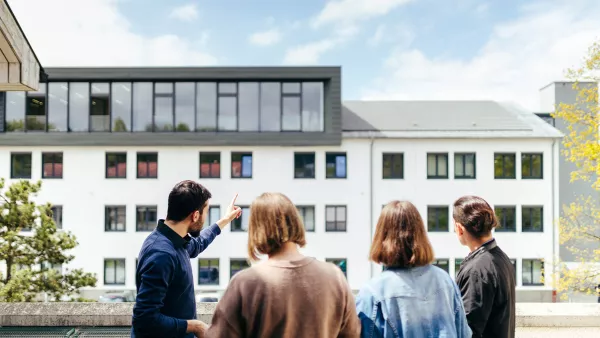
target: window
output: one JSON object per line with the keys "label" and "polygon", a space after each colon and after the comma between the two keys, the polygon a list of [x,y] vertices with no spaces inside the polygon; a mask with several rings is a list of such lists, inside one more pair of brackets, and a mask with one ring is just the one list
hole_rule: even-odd
{"label": "window", "polygon": [[457,179],[472,179],[476,178],[476,153],[454,153],[454,177]]}
{"label": "window", "polygon": [[403,164],[404,160],[403,153],[383,153],[383,159],[382,163],[383,171],[382,177],[385,179],[404,179],[403,170]]}
{"label": "window", "polygon": [[62,218],[63,210],[62,206],[52,206],[51,209],[52,214],[52,218],[54,222],[57,229],[62,229],[63,225],[62,222],[63,224]]}
{"label": "window", "polygon": [[231,178],[252,178],[252,153],[231,153]]}
{"label": "window", "polygon": [[104,285],[124,285],[126,280],[125,265],[125,259],[104,259]]}
{"label": "window", "polygon": [[211,225],[216,223],[220,218],[220,207],[218,206],[210,206],[209,209],[208,215],[205,220],[205,225],[203,226],[207,227]]}
{"label": "window", "polygon": [[198,285],[219,285],[219,271],[220,273],[219,264],[219,259],[198,259]]}
{"label": "window", "polygon": [[255,82],[243,82],[238,85],[239,114],[238,127],[238,131],[253,131],[255,132],[259,130],[260,103],[259,100],[260,96],[259,91],[259,83]]}
{"label": "window", "polygon": [[175,130],[178,132],[191,132],[195,131],[195,83],[175,83]]}
{"label": "window", "polygon": [[132,84],[127,82],[112,82],[111,92],[112,124],[112,132],[127,132],[131,131],[132,93]]}
{"label": "window", "polygon": [[48,97],[48,131],[53,132],[66,132],[68,129],[68,96],[69,92],[68,87],[68,83],[54,82],[48,84],[48,89],[49,93]]}
{"label": "window", "polygon": [[148,82],[133,83],[133,130],[136,132],[153,132],[153,83]]}
{"label": "window", "polygon": [[127,154],[123,152],[117,153],[106,153],[106,178],[126,178],[127,174]]}
{"label": "window", "polygon": [[298,206],[297,208],[304,225],[305,231],[312,232],[316,231],[315,230],[315,210],[314,206]]}
{"label": "window", "polygon": [[516,178],[515,163],[515,158],[516,158],[515,154],[505,154],[496,153],[494,156],[494,177],[497,179],[512,179]]}
{"label": "window", "polygon": [[302,130],[306,132],[318,132],[324,130],[323,97],[323,82],[306,82],[302,84]]}
{"label": "window", "polygon": [[543,206],[522,206],[522,232],[543,232]]}
{"label": "window", "polygon": [[516,232],[516,207],[512,206],[499,206],[495,208],[495,213],[498,219],[498,226],[495,231],[498,232]]}
{"label": "window", "polygon": [[347,227],[346,220],[347,213],[346,206],[326,206],[326,232],[345,232]]}
{"label": "window", "polygon": [[260,104],[261,109],[260,116],[260,131],[280,131],[281,127],[281,84],[277,82],[267,82],[261,83]]}
{"label": "window", "polygon": [[242,212],[240,217],[233,220],[231,224],[231,231],[234,232],[247,232],[248,230],[248,225],[250,213],[250,207],[246,206],[244,207],[240,207]]}
{"label": "window", "polygon": [[137,153],[137,178],[157,178],[158,162],[158,153]]}
{"label": "window", "polygon": [[294,153],[294,178],[315,178],[315,153]]}
{"label": "window", "polygon": [[173,83],[155,83],[154,86],[154,131],[156,132],[173,131],[174,116],[173,113]]}
{"label": "window", "polygon": [[301,131],[301,87],[300,83],[283,83],[282,86],[282,124],[281,122],[282,131]]}
{"label": "window", "polygon": [[32,168],[31,164],[32,160],[32,153],[11,153],[11,179],[31,179],[32,172]]}
{"label": "window", "polygon": [[237,83],[218,83],[218,130],[223,131],[233,131],[237,130],[237,109],[238,105],[237,98]]}
{"label": "window", "polygon": [[157,206],[137,206],[136,210],[137,212],[136,227],[136,231],[152,231],[156,227],[157,221]]}
{"label": "window", "polygon": [[522,179],[543,179],[543,153],[522,153],[521,157]]}
{"label": "window", "polygon": [[428,219],[427,223],[429,232],[445,232],[449,231],[449,208],[445,206],[428,206]]}
{"label": "window", "polygon": [[68,131],[72,132],[86,132],[89,130],[90,116],[90,100],[89,83],[83,83],[71,82],[69,85],[69,109],[68,113],[69,125]]}
{"label": "window", "polygon": [[449,260],[447,259],[436,259],[432,264],[440,268],[448,273],[449,273]]}
{"label": "window", "polygon": [[63,178],[63,152],[55,152],[53,153],[42,153],[42,178]]}
{"label": "window", "polygon": [[58,263],[54,263],[42,262],[44,263],[40,264],[40,270],[42,271],[46,271],[53,270],[60,274],[62,274],[62,264]]}
{"label": "window", "polygon": [[455,279],[458,275],[458,271],[459,273],[460,267],[461,265],[464,260],[465,259],[456,258],[455,261]]}
{"label": "window", "polygon": [[216,152],[217,153],[200,153],[200,173],[199,178],[220,178],[220,153]]}
{"label": "window", "polygon": [[522,264],[522,286],[532,286],[536,285],[539,286],[544,285],[544,279],[543,281],[544,271],[544,265],[543,260],[539,259],[523,259]]}
{"label": "window", "polygon": [[26,99],[26,117],[25,126],[27,131],[46,131],[46,83],[39,83],[39,87],[38,91],[34,92],[28,92]]}
{"label": "window", "polygon": [[230,262],[230,278],[232,278],[238,272],[250,267],[247,260],[245,259],[231,259]]}
{"label": "window", "polygon": [[105,232],[124,232],[126,229],[126,206],[105,206]]}
{"label": "window", "polygon": [[427,153],[427,179],[441,179],[448,178],[448,153]]}
{"label": "window", "polygon": [[91,83],[90,118],[90,130],[97,132],[106,132],[110,131],[110,121],[109,90],[109,83]]}
{"label": "window", "polygon": [[25,111],[26,97],[25,92],[21,91],[9,91],[5,93],[6,106],[5,111],[6,111],[5,120],[6,125],[5,127],[7,132],[21,132],[25,131]]}
{"label": "window", "polygon": [[215,82],[198,82],[196,85],[196,131],[204,132],[207,131],[217,131],[217,116],[216,112],[217,106],[217,87]]}
{"label": "window", "polygon": [[347,259],[343,258],[329,258],[325,261],[336,265],[341,270],[346,277],[347,279]]}
{"label": "window", "polygon": [[547,123],[553,126],[555,126],[555,120],[552,116],[551,114],[540,113],[536,113],[536,115]]}
{"label": "window", "polygon": [[326,153],[326,178],[347,178],[347,160],[346,153]]}

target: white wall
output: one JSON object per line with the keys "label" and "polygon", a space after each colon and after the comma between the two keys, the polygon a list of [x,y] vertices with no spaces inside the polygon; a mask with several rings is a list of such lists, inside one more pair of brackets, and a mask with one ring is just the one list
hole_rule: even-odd
{"label": "white wall", "polygon": [[[10,177],[10,152],[33,152],[33,180],[41,179],[41,152],[63,151],[64,179],[45,180],[39,199],[63,206],[63,228],[72,232],[78,237],[79,245],[73,252],[76,258],[68,267],[98,273],[98,287],[103,288],[103,258],[126,258],[126,285],[122,287],[106,286],[110,290],[135,288],[135,259],[147,232],[135,232],[135,205],[158,205],[159,218],[166,216],[168,192],[177,181],[199,178],[199,151],[221,151],[221,178],[198,180],[213,192],[212,205],[220,205],[223,211],[235,192],[239,192],[238,205],[249,205],[256,196],[265,191],[285,192],[297,205],[315,205],[316,232],[307,234],[307,244],[304,253],[320,258],[348,258],[348,279],[353,289],[358,289],[371,278],[371,270],[377,274],[381,269],[368,262],[371,232],[383,204],[395,199],[406,199],[414,203],[426,219],[427,205],[451,205],[457,197],[467,194],[477,194],[487,199],[490,204],[517,205],[517,232],[496,234],[499,244],[511,258],[541,258],[552,262],[552,242],[551,141],[505,140],[375,140],[373,146],[373,164],[369,163],[370,140],[346,139],[340,147],[297,148],[289,147],[152,147],[46,147],[40,148],[22,147],[0,148],[0,177]],[[229,258],[246,258],[246,233],[233,233],[226,229],[200,257],[205,258],[220,258],[220,287],[224,288],[229,278]],[[467,253],[466,248],[460,246],[450,224],[448,233],[432,233],[430,237],[438,258],[451,258],[449,271],[453,274],[453,258],[463,258]],[[517,152],[517,180],[493,180],[493,152]],[[544,180],[520,180],[520,152],[544,152]],[[544,205],[544,233],[520,233],[520,205]],[[454,180],[452,152],[476,152],[477,180]],[[450,152],[449,180],[426,180],[426,152]],[[253,179],[230,179],[230,151],[253,151]],[[316,151],[316,179],[293,179],[294,151]],[[325,151],[347,151],[348,179],[325,179]],[[404,152],[405,174],[403,180],[385,180],[381,178],[383,152]],[[127,205],[127,229],[125,233],[104,231],[104,205]],[[105,152],[128,151],[127,179],[105,179]],[[136,151],[158,151],[158,179],[136,179]],[[325,205],[347,205],[347,232],[325,232]],[[374,172],[373,219],[369,220],[370,169]],[[194,278],[197,279],[197,262],[193,259]],[[517,279],[521,280],[519,260]],[[216,289],[210,286],[197,289]]]}

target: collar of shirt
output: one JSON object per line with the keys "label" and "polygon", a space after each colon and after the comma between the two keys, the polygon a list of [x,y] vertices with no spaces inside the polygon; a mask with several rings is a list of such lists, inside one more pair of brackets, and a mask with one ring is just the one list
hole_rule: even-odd
{"label": "collar of shirt", "polygon": [[173,230],[167,225],[164,223],[165,219],[160,219],[158,222],[157,231],[159,232],[169,239],[175,247],[183,247],[187,246],[191,239],[191,237],[188,233],[185,237],[182,237]]}
{"label": "collar of shirt", "polygon": [[484,243],[478,248],[472,252],[467,255],[463,262],[468,260],[476,256],[480,253],[491,250],[497,246],[496,241],[495,243],[495,238],[492,238]]}

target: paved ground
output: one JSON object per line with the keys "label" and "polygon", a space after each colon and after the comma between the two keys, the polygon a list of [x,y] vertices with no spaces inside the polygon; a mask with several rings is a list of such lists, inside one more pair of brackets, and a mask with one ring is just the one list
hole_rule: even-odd
{"label": "paved ground", "polygon": [[568,338],[596,338],[600,337],[600,327],[592,328],[532,328],[518,327],[516,333],[516,338]]}

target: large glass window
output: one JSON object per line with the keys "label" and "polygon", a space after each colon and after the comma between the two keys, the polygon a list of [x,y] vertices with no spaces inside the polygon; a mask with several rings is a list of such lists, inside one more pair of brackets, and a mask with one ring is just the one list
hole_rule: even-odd
{"label": "large glass window", "polygon": [[543,206],[522,206],[522,232],[543,232]]}
{"label": "large glass window", "polygon": [[445,232],[449,231],[449,208],[445,206],[428,206],[428,232]]}
{"label": "large glass window", "polygon": [[347,172],[346,153],[326,153],[326,178],[347,178]]}
{"label": "large glass window", "polygon": [[169,131],[173,131],[173,83],[155,83],[155,87],[154,102],[155,106],[154,115],[154,132]]}
{"label": "large glass window", "polygon": [[63,152],[42,152],[42,178],[63,178]]}
{"label": "large glass window", "polygon": [[239,131],[259,131],[259,111],[260,107],[259,102],[259,84],[255,82],[243,82],[239,84],[239,96],[238,94],[239,102]]}
{"label": "large glass window", "polygon": [[137,206],[136,211],[137,216],[136,223],[136,231],[152,231],[156,227],[157,221],[157,206]]}
{"label": "large glass window", "polygon": [[31,179],[32,170],[31,166],[32,166],[32,153],[11,153],[11,179]]}
{"label": "large glass window", "polygon": [[324,130],[323,98],[323,82],[306,82],[302,84],[302,130],[311,132]]}
{"label": "large glass window", "polygon": [[126,132],[131,131],[131,115],[132,93],[132,87],[131,83],[123,82],[120,83],[116,82],[112,84],[111,100],[112,116],[112,132]]}
{"label": "large glass window", "polygon": [[218,83],[218,129],[221,131],[235,131],[237,128],[237,83]]}
{"label": "large glass window", "polygon": [[124,232],[126,229],[126,206],[105,206],[105,232]]}
{"label": "large glass window", "polygon": [[220,178],[220,152],[206,152],[204,153],[200,153],[200,178]]}
{"label": "large glass window", "polygon": [[157,178],[158,166],[158,153],[154,152],[155,153],[137,153],[137,178]]}
{"label": "large glass window", "polygon": [[543,179],[543,153],[523,153],[521,156],[522,178],[525,179]]}
{"label": "large glass window", "polygon": [[345,232],[347,226],[346,221],[347,217],[346,216],[347,211],[346,206],[326,206],[326,232]]}
{"label": "large glass window", "polygon": [[70,82],[69,87],[69,131],[74,132],[79,132],[88,131],[90,102],[89,91],[89,83]]}
{"label": "large glass window", "polygon": [[126,280],[125,263],[125,259],[104,259],[104,285],[124,285]]}
{"label": "large glass window", "polygon": [[448,178],[448,153],[427,153],[427,179],[439,179]]}
{"label": "large glass window", "polygon": [[302,220],[304,225],[305,231],[310,232],[314,232],[315,230],[315,207],[313,206],[298,206],[297,209]]}
{"label": "large glass window", "polygon": [[496,153],[494,156],[494,175],[495,179],[512,179],[516,178],[516,166],[515,164],[516,160],[516,156],[514,153],[508,154]]}
{"label": "large glass window", "polygon": [[540,259],[522,259],[522,286],[531,286],[535,285],[539,286],[544,285],[544,262]]}
{"label": "large glass window", "polygon": [[231,178],[252,178],[252,153],[231,153]]}
{"label": "large glass window", "polygon": [[123,152],[118,152],[114,153],[108,152],[106,154],[106,178],[126,178],[127,174],[127,153]]}
{"label": "large glass window", "polygon": [[385,179],[400,179],[404,178],[403,165],[404,160],[403,153],[384,153],[382,163],[382,177]]}
{"label": "large glass window", "polygon": [[495,213],[497,217],[498,221],[498,227],[494,230],[497,232],[516,232],[516,206],[496,206],[495,209]]}
{"label": "large glass window", "polygon": [[300,83],[283,83],[282,92],[283,92],[282,105],[283,110],[281,127],[283,131],[301,131],[301,88]]}
{"label": "large glass window", "polygon": [[198,82],[196,86],[196,112],[197,116],[196,123],[196,131],[217,131],[217,116],[216,112],[217,106],[217,90],[216,83],[210,82]]}
{"label": "large glass window", "polygon": [[91,96],[90,119],[90,127],[91,131],[104,132],[110,131],[110,111],[109,96],[110,92],[108,83],[91,83]]}
{"label": "large glass window", "polygon": [[281,87],[279,82],[265,82],[261,84],[260,107],[261,105],[260,122],[260,131],[280,131],[281,127]]}
{"label": "large glass window", "polygon": [[454,169],[455,167],[454,174],[455,178],[460,179],[472,179],[476,178],[475,161],[476,163],[476,153],[454,153]]}
{"label": "large glass window", "polygon": [[198,285],[219,285],[219,259],[198,259]]}
{"label": "large glass window", "polygon": [[19,132],[25,130],[25,92],[17,91],[14,92],[10,91],[6,93],[6,132]]}
{"label": "large glass window", "polygon": [[150,132],[154,129],[152,128],[153,108],[153,84],[148,82],[133,83],[133,130],[136,132],[144,132],[142,131]]}
{"label": "large glass window", "polygon": [[220,218],[220,206],[211,206],[210,205],[208,214],[206,218],[205,217],[205,222],[204,226],[207,227],[211,225],[216,223]]}
{"label": "large glass window", "polygon": [[176,83],[175,88],[176,92],[175,97],[175,123],[177,132],[193,132],[195,129],[195,83]]}
{"label": "large glass window", "polygon": [[32,92],[28,92],[26,102],[26,130],[31,131],[46,131],[46,83],[40,83],[39,86],[38,91]]}
{"label": "large glass window", "polygon": [[48,86],[49,93],[48,94],[48,131],[66,132],[68,129],[68,98],[68,82],[61,83],[51,82]]}
{"label": "large glass window", "polygon": [[314,152],[310,153],[294,153],[294,178],[315,178],[315,153]]}

